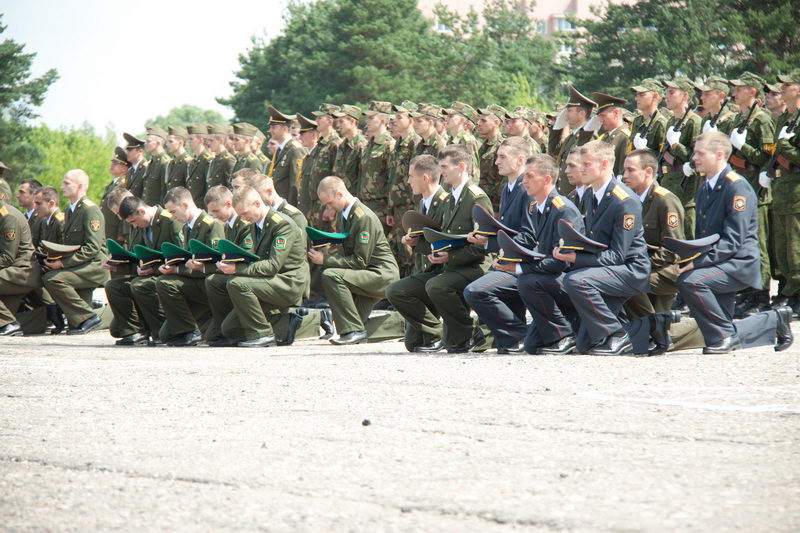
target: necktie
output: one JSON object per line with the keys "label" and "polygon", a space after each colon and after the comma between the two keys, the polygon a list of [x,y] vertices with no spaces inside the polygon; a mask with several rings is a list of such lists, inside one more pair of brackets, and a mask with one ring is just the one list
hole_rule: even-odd
{"label": "necktie", "polygon": [[148,242],[152,247],[153,241],[153,233],[152,226],[148,226],[146,233]]}
{"label": "necktie", "polygon": [[599,203],[596,196],[592,193],[591,200],[591,205],[592,215],[595,215],[597,209],[599,205]]}
{"label": "necktie", "polygon": [[263,230],[257,225],[255,225],[254,229],[255,239],[257,243],[259,241]]}

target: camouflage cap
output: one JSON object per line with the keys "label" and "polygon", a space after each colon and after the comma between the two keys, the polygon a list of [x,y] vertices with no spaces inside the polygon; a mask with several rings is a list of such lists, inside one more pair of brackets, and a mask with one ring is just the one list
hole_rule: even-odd
{"label": "camouflage cap", "polygon": [[573,85],[569,85],[570,98],[568,103],[566,105],[569,107],[582,107],[591,111],[597,104],[592,100],[588,98],[575,89]]}
{"label": "camouflage cap", "polygon": [[417,104],[412,101],[408,100],[405,100],[399,105],[403,108],[409,113],[417,111],[419,107],[418,104]]}
{"label": "camouflage cap", "polygon": [[[543,125],[547,125],[550,118],[547,114],[540,111],[534,111],[535,115],[535,121]],[[553,115],[553,118],[555,118],[555,115]]]}
{"label": "camouflage cap", "polygon": [[312,111],[311,114],[316,117],[328,115],[329,116],[333,116],[335,112],[339,111],[341,108],[337,105],[326,103],[322,103],[317,111]]}
{"label": "camouflage cap", "polygon": [[690,94],[694,91],[694,85],[691,80],[685,77],[677,77],[672,80],[662,80],[662,84],[663,84],[665,88],[670,88],[682,90]]}
{"label": "camouflage cap", "polygon": [[273,106],[268,104],[267,108],[268,116],[268,126],[277,125],[289,125],[291,121],[295,119],[295,115],[291,114],[287,114],[283,113]]}
{"label": "camouflage cap", "polygon": [[357,120],[361,118],[363,113],[361,109],[357,106],[353,105],[343,105],[340,110],[333,113],[333,116],[339,118],[347,116],[351,117]]}
{"label": "camouflage cap", "polygon": [[773,84],[765,83],[763,90],[767,93],[769,92],[774,93],[781,93],[781,85],[777,83]]}
{"label": "camouflage cap", "polygon": [[445,115],[452,115],[461,114],[469,120],[473,122],[477,122],[478,118],[478,113],[474,108],[463,102],[455,101],[451,106],[451,107],[443,110]]}
{"label": "camouflage cap", "polygon": [[729,84],[734,87],[741,86],[746,86],[751,87],[757,90],[760,95],[766,82],[762,77],[750,72],[745,72],[738,78],[729,80]]}
{"label": "camouflage cap", "polygon": [[256,136],[256,132],[259,130],[255,126],[249,123],[244,122],[240,123],[235,123],[233,126],[233,133],[237,135],[241,135],[253,137]]}
{"label": "camouflage cap", "polygon": [[364,115],[369,116],[380,113],[388,114],[392,114],[393,110],[392,102],[380,101],[374,101],[374,100],[370,102],[368,111],[364,111]]}
{"label": "camouflage cap", "polygon": [[660,81],[653,78],[646,78],[637,85],[631,87],[631,91],[635,93],[650,92],[655,92],[660,95],[663,93],[663,87]]}
{"label": "camouflage cap", "polygon": [[189,135],[198,134],[203,135],[209,133],[209,125],[205,124],[195,124],[187,126],[187,131]]}
{"label": "camouflage cap", "polygon": [[479,114],[484,115],[493,115],[501,120],[505,120],[506,115],[508,112],[506,109],[499,105],[495,104],[491,104],[486,107],[478,109]]}
{"label": "camouflage cap", "polygon": [[604,110],[609,108],[622,106],[623,104],[628,103],[626,99],[615,97],[603,93],[597,92],[593,92],[591,95],[593,100],[597,103],[597,107],[596,112],[599,113]]}
{"label": "camouflage cap", "polygon": [[727,93],[729,88],[728,81],[727,79],[717,76],[711,76],[703,82],[694,83],[694,87],[698,90],[703,91],[717,90]]}
{"label": "camouflage cap", "polygon": [[300,130],[300,134],[308,131],[312,131],[316,130],[318,125],[316,121],[308,118],[297,112],[297,120]]}
{"label": "camouflage cap", "polygon": [[528,121],[530,123],[535,122],[535,112],[527,107],[522,106],[518,106],[512,111],[507,111],[505,117],[505,118],[510,119],[517,119],[517,118]]}
{"label": "camouflage cap", "polygon": [[229,125],[220,125],[217,124],[213,125],[209,125],[208,130],[208,134],[223,135],[229,135],[233,133],[233,127]]}
{"label": "camouflage cap", "polygon": [[167,139],[168,133],[163,129],[157,126],[152,126],[146,128],[147,135],[152,135],[157,136],[165,140]]}
{"label": "camouflage cap", "polygon": [[182,126],[168,126],[168,133],[170,136],[174,136],[182,138],[184,140],[186,140],[188,136],[188,132],[186,128]]}
{"label": "camouflage cap", "polygon": [[777,76],[778,81],[781,83],[800,83],[800,70],[794,70],[786,74],[782,74]]}
{"label": "camouflage cap", "polygon": [[411,116],[415,118],[417,117],[424,116],[431,118],[437,119],[442,117],[443,109],[439,106],[432,104],[424,103],[420,103],[417,110],[410,113]]}

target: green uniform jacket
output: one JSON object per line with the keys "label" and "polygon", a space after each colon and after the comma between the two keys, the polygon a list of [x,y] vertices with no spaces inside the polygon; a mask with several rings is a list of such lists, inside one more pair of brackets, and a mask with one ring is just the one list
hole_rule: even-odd
{"label": "green uniform jacket", "polygon": [[604,132],[599,135],[598,139],[610,144],[614,147],[615,158],[614,169],[614,176],[621,176],[624,171],[624,162],[627,151],[629,140],[628,133],[624,126],[620,126],[611,132]]}
{"label": "green uniform jacket", "polygon": [[399,275],[399,269],[383,230],[382,224],[374,213],[357,199],[343,224],[341,231],[349,234],[341,246],[343,254],[325,254],[323,268],[340,268],[356,270],[369,270],[382,275],[387,284],[397,279]]}
{"label": "green uniform jacket", "polygon": [[255,149],[254,153],[258,158],[263,166],[262,167],[263,170],[269,162],[270,164],[270,159],[260,148],[256,150]]}
{"label": "green uniform jacket", "polygon": [[655,113],[646,119],[643,115],[637,115],[634,120],[631,129],[628,150],[630,152],[634,149],[633,142],[634,137],[640,133],[644,134],[644,132],[650,125],[650,128],[644,136],[647,141],[647,148],[656,153],[659,152],[665,140],[667,116],[658,109],[656,109]]}
{"label": "green uniform jacket", "polygon": [[284,198],[276,208],[277,212],[291,219],[302,231],[305,235],[305,229],[308,225],[308,221],[302,211],[290,203]]}
{"label": "green uniform jacket", "polygon": [[7,181],[0,176],[0,202],[4,201],[11,201],[12,197],[12,193],[9,185]]}
{"label": "green uniform jacket", "polygon": [[126,179],[126,188],[136,197],[141,199],[143,194],[145,178],[149,165],[149,161],[142,160],[137,167],[131,167],[128,172]]}
{"label": "green uniform jacket", "polygon": [[300,143],[291,137],[286,143],[275,155],[274,164],[270,163],[269,176],[273,179],[275,190],[280,196],[287,199],[291,204],[296,204],[298,200],[298,189],[302,166],[306,151]]}
{"label": "green uniform jacket", "polygon": [[168,211],[157,206],[156,213],[149,227],[152,231],[151,238],[148,237],[148,228],[139,228],[136,233],[139,234],[136,242],[131,242],[131,247],[135,244],[142,244],[156,250],[160,250],[163,243],[168,242],[183,247],[188,246],[188,242],[184,240],[183,228],[184,224],[176,221]]}
{"label": "green uniform jacket", "polygon": [[245,249],[250,250],[253,248],[253,241],[252,228],[249,222],[248,222],[237,215],[232,226],[226,223],[224,226],[224,238],[227,240],[232,242]]}
{"label": "green uniform jacket", "polygon": [[499,212],[499,203],[501,195],[501,188],[506,181],[506,177],[500,176],[499,171],[495,163],[497,150],[504,139],[499,133],[496,137],[484,141],[479,150],[479,167],[480,171],[479,184],[480,188],[490,197],[492,208],[488,210],[494,213]]}
{"label": "green uniform jacket", "polygon": [[[680,199],[684,207],[694,207],[697,190],[702,178],[696,173],[684,180],[684,175],[682,169],[683,165],[688,162],[693,152],[695,142],[700,133],[702,121],[701,117],[692,111],[687,111],[688,114],[681,127],[679,141],[665,152],[661,164],[662,177],[660,181],[663,187],[669,190]],[[673,116],[667,121],[667,129],[676,126],[680,119]],[[680,187],[683,182],[685,187]]]}
{"label": "green uniform jacket", "polygon": [[344,181],[349,191],[359,182],[361,157],[363,152],[367,145],[367,140],[361,133],[357,133],[351,140],[343,139],[337,150],[334,166],[333,173]]}
{"label": "green uniform jacket", "polygon": [[205,206],[204,198],[207,191],[206,184],[206,177],[210,163],[214,157],[206,149],[199,154],[196,154],[189,163],[187,169],[187,174],[185,186],[190,192],[197,206]]}
{"label": "green uniform jacket", "polygon": [[318,209],[320,205],[318,201],[317,192],[318,185],[322,179],[334,173],[334,166],[337,154],[337,149],[342,140],[336,132],[332,132],[326,137],[321,137],[317,145],[314,149],[312,162],[305,161],[302,168],[303,177],[303,181],[308,183],[308,196],[310,205],[314,209]]}
{"label": "green uniform jacket", "polygon": [[241,169],[248,168],[252,169],[258,172],[264,172],[264,166],[259,158],[253,152],[249,152],[238,156],[237,156],[235,164],[231,173],[231,176]]}
{"label": "green uniform jacket", "polygon": [[679,198],[668,190],[654,182],[650,188],[642,206],[644,236],[648,245],[658,247],[658,251],[648,248],[651,265],[651,272],[658,272],[672,280],[678,279],[673,267],[677,259],[675,254],[662,247],[664,236],[684,240],[684,210]]}
{"label": "green uniform jacket", "polygon": [[421,139],[412,129],[409,135],[396,141],[390,164],[388,190],[390,191],[388,201],[389,207],[395,209],[395,215],[400,215],[411,207],[413,203],[413,194],[410,187],[407,182],[409,170],[410,162],[413,156],[415,144]]}
{"label": "green uniform jacket", "polygon": [[[426,215],[441,225],[444,215],[444,210],[449,195],[443,188],[439,187],[433,195],[429,209],[425,211],[424,204],[422,200],[418,203],[416,210]],[[420,236],[417,243],[414,248],[414,273],[419,273],[428,270],[434,270],[433,266],[427,258],[431,251],[431,246],[424,237]],[[440,268],[437,264],[435,267]]]}
{"label": "green uniform jacket", "polygon": [[[215,248],[218,244],[219,240],[225,238],[225,231],[222,225],[204,211],[201,211],[194,224],[190,229],[187,223],[182,227],[182,241],[184,246],[188,246],[190,239],[195,239],[207,245]],[[206,274],[202,271],[195,271],[188,268],[184,265],[179,265],[177,274],[188,277],[199,278],[205,277]]]}
{"label": "green uniform jacket", "polygon": [[169,161],[167,166],[166,183],[164,193],[166,196],[166,192],[175,187],[185,187],[188,174],[188,169],[193,160],[193,159],[188,153],[184,152],[183,154],[176,155]]}
{"label": "green uniform jacket", "polygon": [[165,191],[166,177],[167,167],[170,159],[166,152],[151,157],[144,179],[144,184],[141,198],[146,204],[151,206],[160,205]]}
{"label": "green uniform jacket", "polygon": [[73,253],[64,256],[61,260],[65,269],[71,268],[90,263],[93,268],[83,268],[80,276],[89,281],[102,285],[108,278],[108,273],[100,267],[107,258],[103,215],[99,207],[85,197],[79,201],[71,214],[67,208],[64,230],[63,245],[80,245],[79,249]]}
{"label": "green uniform jacket", "polygon": [[359,199],[371,209],[382,220],[391,213],[388,206],[390,165],[394,151],[395,141],[387,131],[377,137],[371,138],[362,154],[360,166],[361,170],[357,188]]}
{"label": "green uniform jacket", "polygon": [[[783,113],[777,123],[773,140],[775,147],[769,147],[777,151],[776,163],[772,175],[776,178],[772,185],[773,193],[772,209],[775,214],[786,215],[800,213],[800,133],[796,133],[793,137],[778,141],[777,136],[783,127],[793,121],[797,113],[789,115],[788,111]],[[800,129],[799,125],[796,129]]]}
{"label": "green uniform jacket", "polygon": [[[248,264],[236,263],[236,275],[263,278],[280,289],[295,298],[295,304],[299,304],[305,292],[310,279],[309,267],[306,255],[306,239],[302,230],[290,219],[270,208],[264,220],[261,237],[255,242],[253,253],[263,259]],[[254,232],[256,225],[251,225]]]}
{"label": "green uniform jacket", "polygon": [[[557,187],[559,194],[566,195],[574,188],[568,183],[565,172],[567,158],[570,152],[573,148],[581,146],[595,139],[595,132],[585,131],[582,127],[573,131],[560,143],[554,143],[559,151],[550,154],[557,154],[556,159],[559,166],[559,177]],[[559,129],[555,135],[551,135],[551,139],[560,135]]]}
{"label": "green uniform jacket", "polygon": [[226,150],[216,155],[209,164],[206,179],[206,190],[219,185],[229,187],[232,173],[237,160],[231,153]]}
{"label": "green uniform jacket", "polygon": [[531,137],[527,132],[521,137],[526,141],[529,146],[530,150],[530,155],[542,153],[542,148],[536,140]]}
{"label": "green uniform jacket", "polygon": [[34,268],[33,261],[34,249],[31,238],[30,229],[22,213],[12,206],[0,201],[0,282],[6,282],[24,286],[34,286],[38,281],[38,268]]}
{"label": "green uniform jacket", "polygon": [[307,213],[311,216],[311,212],[319,207],[315,192],[312,195],[311,188],[311,175],[306,173],[309,169],[313,168],[315,159],[318,154],[318,150],[319,146],[317,145],[309,152],[307,152],[302,161],[299,179],[300,183],[298,194],[298,208]]}
{"label": "green uniform jacket", "polygon": [[63,243],[64,237],[65,214],[57,208],[48,219],[42,219],[41,230],[41,240],[45,240],[49,242],[59,243]]}
{"label": "green uniform jacket", "polygon": [[[124,235],[126,230],[124,226],[124,222],[108,207],[108,195],[115,189],[122,187],[126,187],[127,182],[127,178],[122,177],[114,181],[113,179],[106,187],[102,197],[100,206],[104,217],[105,225],[105,238],[120,241],[120,237]],[[124,245],[124,241],[119,243]]]}
{"label": "green uniform jacket", "polygon": [[437,133],[435,133],[427,139],[420,138],[415,144],[412,159],[417,156],[426,154],[436,157],[441,150],[448,144],[445,138]]}
{"label": "green uniform jacket", "polygon": [[[442,219],[442,231],[451,234],[466,234],[474,230],[474,224],[472,213],[474,205],[479,205],[491,212],[491,203],[487,195],[480,187],[473,185],[465,185],[457,201],[455,201],[451,193],[446,199]],[[472,269],[479,268],[484,270],[489,257],[482,246],[468,244],[462,247],[448,250],[448,260],[444,265],[444,271],[456,272],[462,269]]]}

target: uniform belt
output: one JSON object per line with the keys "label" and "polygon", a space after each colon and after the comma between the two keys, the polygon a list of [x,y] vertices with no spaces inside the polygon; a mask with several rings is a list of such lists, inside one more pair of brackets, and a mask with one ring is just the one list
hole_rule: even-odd
{"label": "uniform belt", "polygon": [[743,170],[750,171],[756,169],[755,165],[748,163],[746,159],[740,157],[735,155],[731,155],[729,159],[729,163],[735,168],[739,170]]}
{"label": "uniform belt", "polygon": [[800,167],[791,164],[791,161],[787,157],[782,154],[777,154],[776,161],[781,168],[785,170],[787,174],[792,174],[800,172]]}

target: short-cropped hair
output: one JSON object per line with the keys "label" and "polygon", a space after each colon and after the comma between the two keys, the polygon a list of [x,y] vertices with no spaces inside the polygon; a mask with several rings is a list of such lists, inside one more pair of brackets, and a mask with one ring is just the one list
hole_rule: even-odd
{"label": "short-cropped hair", "polygon": [[221,185],[217,185],[208,190],[204,198],[205,204],[215,203],[219,206],[225,204],[228,200],[232,200],[232,192],[226,187]]}
{"label": "short-cropped hair", "polygon": [[701,143],[710,150],[715,152],[722,151],[726,159],[730,157],[732,150],[732,145],[729,136],[720,132],[709,131],[700,135],[696,140],[695,146],[696,144]]}
{"label": "short-cropped hair", "polygon": [[608,160],[611,166],[613,166],[615,159],[614,149],[613,145],[601,140],[593,140],[581,146],[580,154],[584,155],[588,154],[602,160]]}
{"label": "short-cropped hair", "polygon": [[453,144],[447,146],[438,153],[438,160],[441,161],[448,159],[452,164],[457,165],[464,163],[468,172],[471,171],[473,162],[471,154],[468,147],[464,145],[457,145]]}
{"label": "short-cropped hair", "polygon": [[510,150],[513,158],[523,155],[527,158],[530,154],[530,146],[526,140],[519,136],[511,136],[502,141],[500,148],[504,147]]}
{"label": "short-cropped hair", "polygon": [[626,158],[637,157],[639,158],[639,163],[642,168],[651,168],[655,172],[657,169],[657,160],[654,152],[648,149],[636,149],[627,154]]}
{"label": "short-cropped hair", "polygon": [[410,167],[414,172],[422,174],[428,174],[433,182],[438,182],[442,173],[437,159],[433,155],[423,154],[413,158],[410,163]]}
{"label": "short-cropped hair", "polygon": [[44,186],[36,190],[36,195],[41,195],[43,200],[46,202],[54,201],[57,203],[59,199],[59,195],[57,190],[51,186]]}
{"label": "short-cropped hair", "polygon": [[134,196],[128,196],[121,201],[119,208],[119,217],[124,221],[134,214],[138,212],[139,209],[147,207],[144,201]]}
{"label": "short-cropped hair", "polygon": [[176,205],[185,202],[194,204],[193,198],[190,191],[184,187],[179,186],[169,189],[167,192],[164,199],[164,204],[170,202]]}
{"label": "short-cropped hair", "polygon": [[550,175],[554,183],[558,177],[559,173],[559,168],[557,162],[552,156],[544,154],[536,154],[527,158],[526,165],[532,166],[537,175]]}

